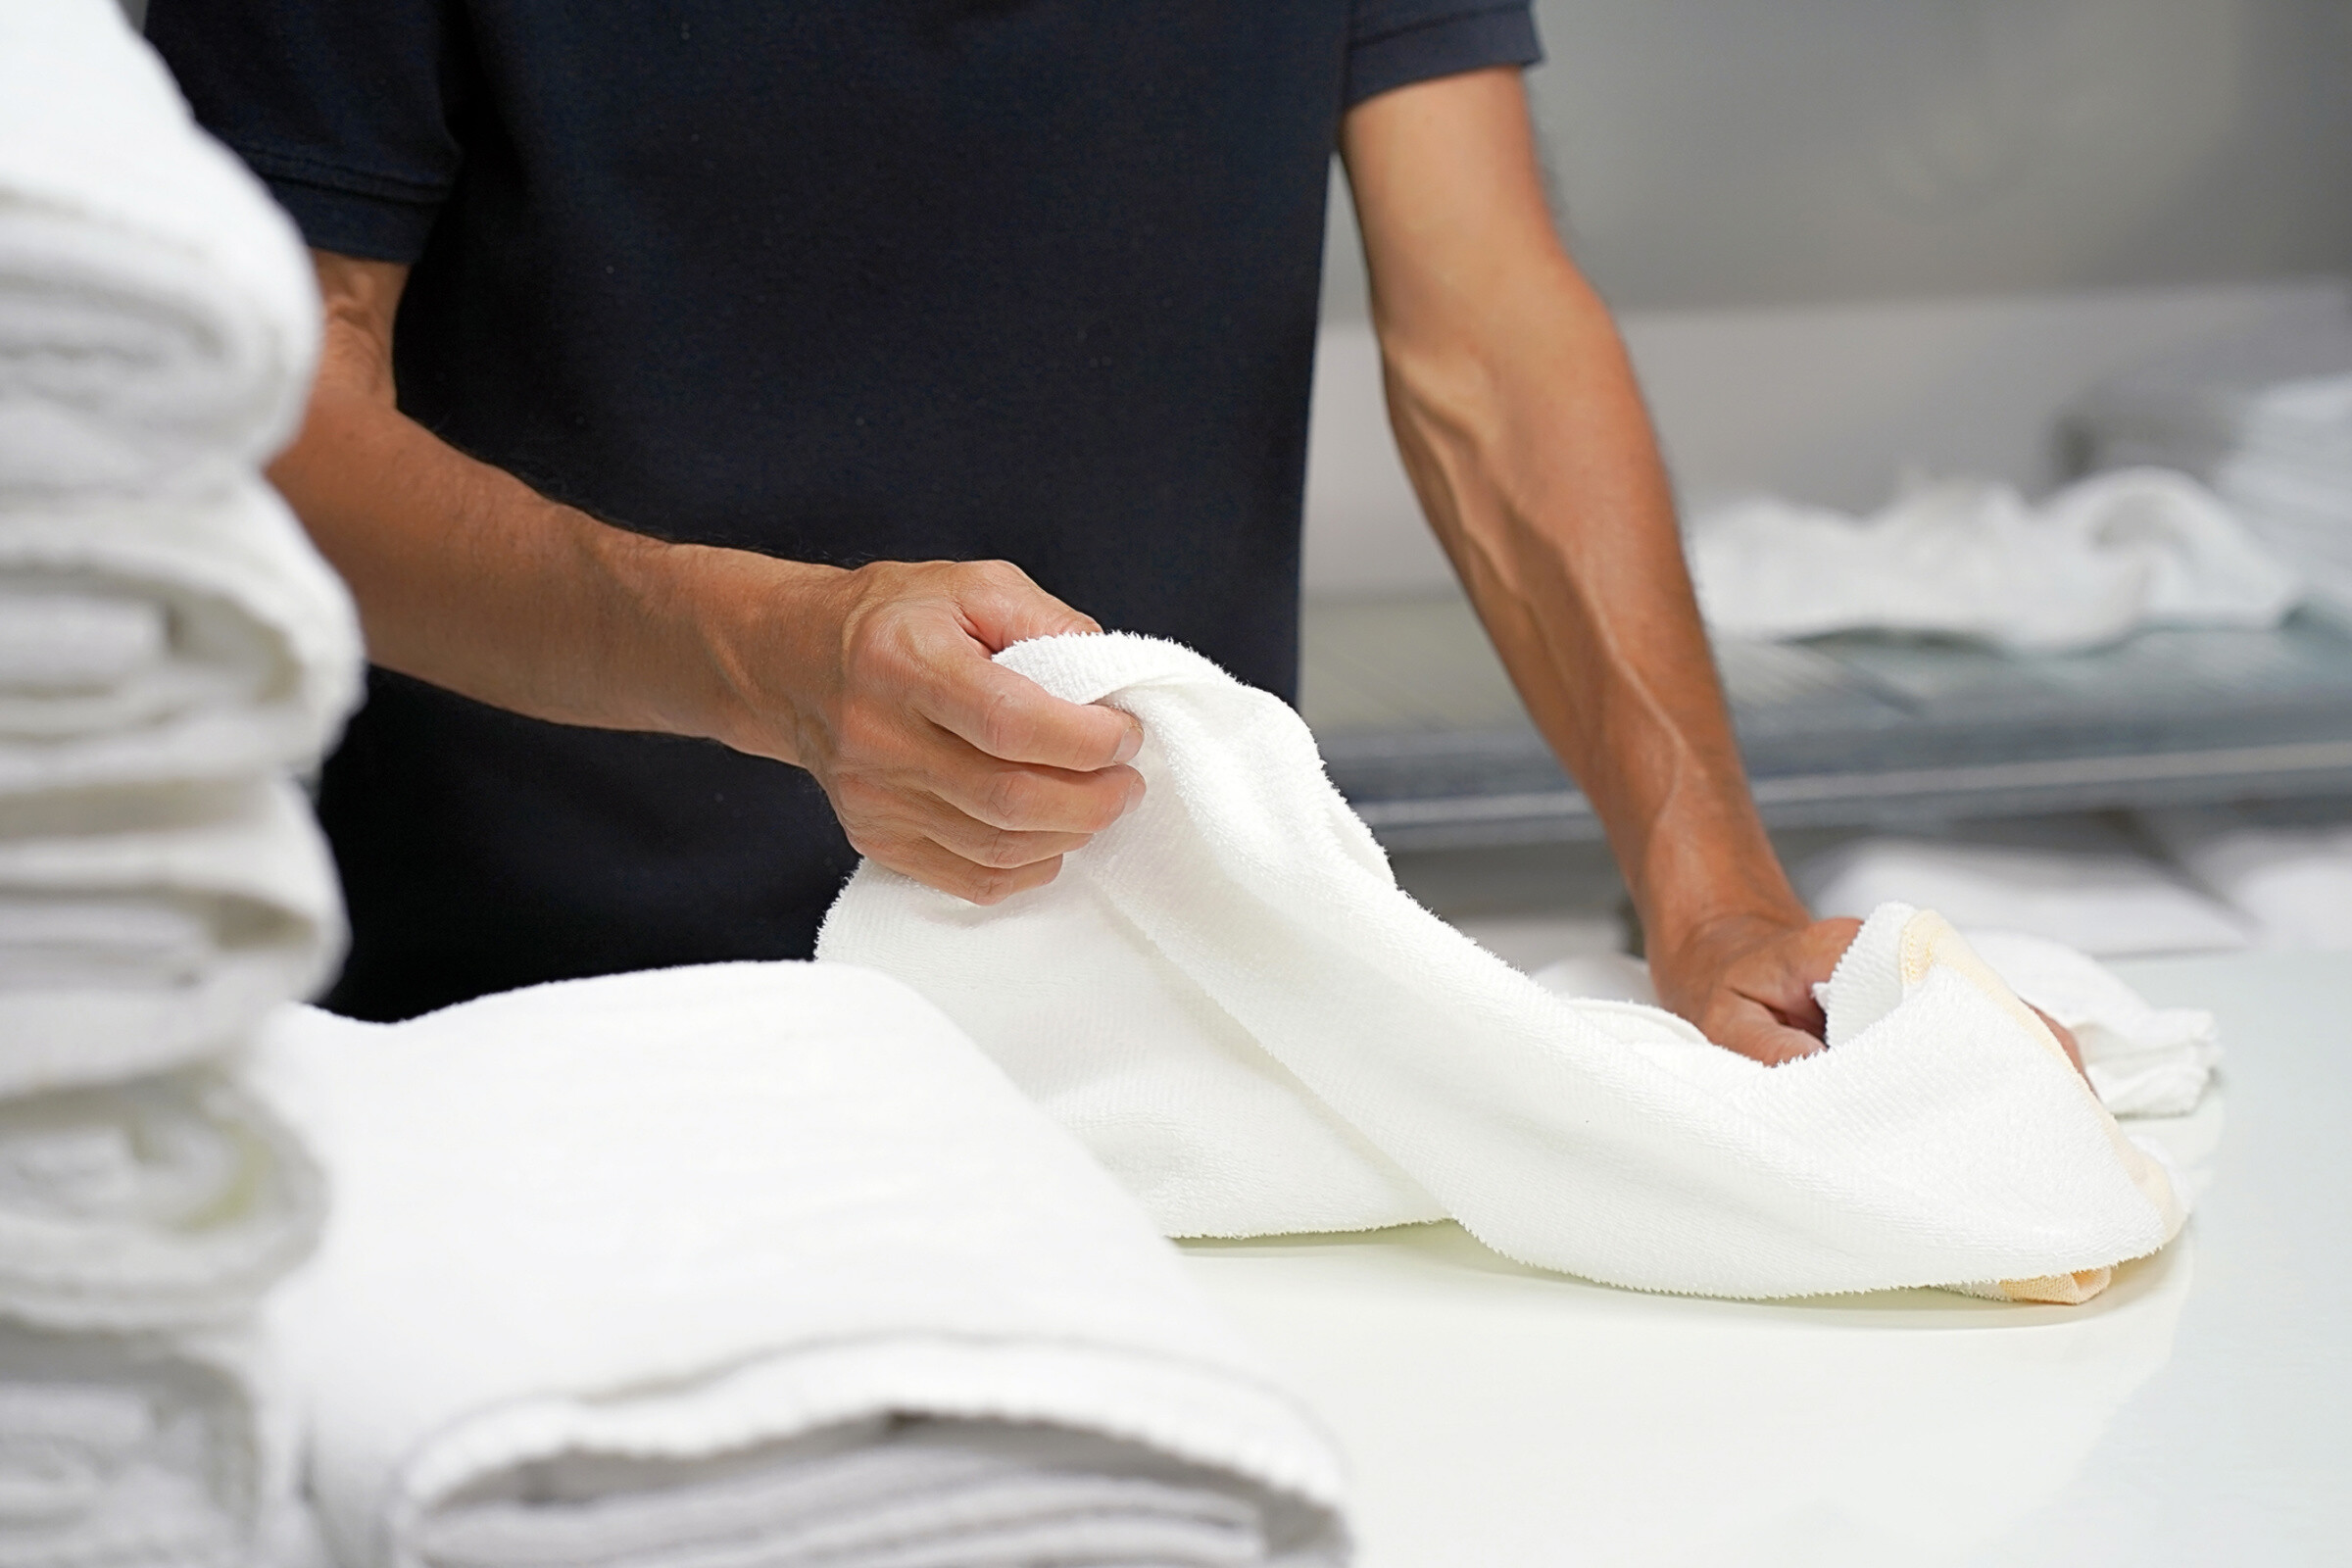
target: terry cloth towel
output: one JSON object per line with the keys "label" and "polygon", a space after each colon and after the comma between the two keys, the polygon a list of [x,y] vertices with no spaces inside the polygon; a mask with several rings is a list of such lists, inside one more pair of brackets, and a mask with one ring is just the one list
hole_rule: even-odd
{"label": "terry cloth towel", "polygon": [[[2111,1115],[2180,1117],[2193,1111],[2201,1101],[2220,1054],[2214,1014],[2202,1009],[2155,1008],[2102,963],[2061,944],[2020,932],[1965,930],[1962,937],[2016,996],[2074,1032],[2091,1083]],[[1658,1003],[1645,963],[1628,955],[1577,955],[1535,970],[1534,979],[1552,993],[1570,999]]]}
{"label": "terry cloth towel", "polygon": [[934,1008],[888,978],[845,965],[723,964],[557,984],[484,999],[393,1026],[288,1008],[263,1032],[257,1081],[321,1155],[337,1200],[318,1257],[268,1308],[311,1435],[310,1489],[344,1568],[704,1568],[723,1564],[878,1568],[1337,1563],[1345,1558],[1334,1452],[1293,1400],[1264,1379],[1130,1200]]}
{"label": "terry cloth towel", "polygon": [[2100,956],[2243,950],[2249,942],[2246,924],[2233,912],[2168,870],[2153,858],[2115,843],[2086,842],[2078,849],[1873,836],[1849,842],[1797,864],[1791,878],[1818,917],[1862,917],[1883,903],[1897,899],[1935,907],[1966,931],[1987,928],[2027,932]]}
{"label": "terry cloth towel", "polygon": [[2149,813],[2144,820],[2155,835],[2198,883],[2226,902],[2252,926],[2256,946],[2275,949],[2352,951],[2352,821],[2311,821],[2292,808],[2198,808]]}
{"label": "terry cloth towel", "polygon": [[2019,652],[2072,651],[2111,643],[2143,626],[2272,627],[2279,622],[2302,596],[2299,578],[2259,544],[2217,499],[2183,474],[2138,468],[2084,480],[2034,507],[2006,486],[1952,483],[1922,486],[1866,519],[1770,498],[1740,502],[1703,512],[1690,522],[1690,550],[1695,586],[1710,628],[1719,636],[1782,641],[1841,631],[1876,630],[1975,639]]}
{"label": "terry cloth towel", "polygon": [[0,500],[79,490],[211,489],[256,465],[292,435],[304,406],[319,329],[316,286],[296,229],[238,160],[196,128],[169,74],[111,0],[18,0],[0,7]]}
{"label": "terry cloth towel", "polygon": [[1566,1004],[1428,913],[1397,889],[1378,845],[1324,778],[1308,730],[1293,710],[1175,645],[1119,634],[1036,640],[1004,651],[999,662],[1071,702],[1105,702],[1144,720],[1145,802],[1067,861],[1055,882],[984,910],[865,863],[819,933],[819,955],[896,973],[936,1002],[1133,1190],[1171,1235],[1222,1236],[1362,1229],[1451,1215],[1496,1250],[1525,1262],[1640,1289],[1755,1298],[2091,1274],[2163,1246],[2182,1218],[2162,1172],[2124,1139],[2044,1029],[1933,916],[1882,911],[1836,1003],[1841,1047],[1773,1070],[1713,1047],[1679,1017],[1631,1004]]}
{"label": "terry cloth towel", "polygon": [[69,1084],[105,1082],[202,1057],[240,1036],[270,1007],[322,984],[341,950],[344,928],[338,885],[326,846],[298,788],[284,780],[153,794],[66,796],[0,801],[0,1095]]}
{"label": "terry cloth towel", "polygon": [[317,1169],[293,1136],[219,1068],[198,1067],[119,1084],[0,1100],[0,1315],[53,1330],[166,1331],[238,1318],[310,1250],[321,1221],[325,1200]]}
{"label": "terry cloth towel", "polygon": [[0,1324],[0,1564],[12,1568],[243,1568],[290,1499],[293,1443],[272,1386],[257,1365],[255,1347],[238,1340],[171,1340],[91,1335],[51,1335]]}
{"label": "terry cloth towel", "polygon": [[87,498],[0,511],[0,794],[242,777],[315,761],[358,701],[363,653],[357,617],[345,586],[320,559],[273,489],[249,477],[214,496],[162,499]]}

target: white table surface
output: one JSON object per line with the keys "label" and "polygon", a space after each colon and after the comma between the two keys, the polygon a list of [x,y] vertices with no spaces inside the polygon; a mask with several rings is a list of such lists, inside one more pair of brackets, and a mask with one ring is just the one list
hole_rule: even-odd
{"label": "white table surface", "polygon": [[1338,1435],[1354,1471],[1361,1568],[1511,1568],[1542,1564],[2352,1564],[2352,956],[2269,955],[2122,965],[2152,1002],[2212,1007],[2222,1018],[2225,1080],[2185,1133],[2192,1142],[2226,1127],[2210,1161],[2214,1179],[2182,1238],[2084,1307],[2020,1307],[1927,1291],[1769,1305],[1650,1297],[1521,1269],[1446,1225],[1348,1237],[1188,1246],[1190,1263]]}

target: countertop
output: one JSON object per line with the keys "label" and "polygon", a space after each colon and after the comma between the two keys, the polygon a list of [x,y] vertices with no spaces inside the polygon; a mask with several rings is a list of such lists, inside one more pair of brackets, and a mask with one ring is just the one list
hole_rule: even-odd
{"label": "countertop", "polygon": [[1187,1246],[1190,1265],[1333,1428],[1354,1470],[1361,1568],[1517,1568],[1557,1564],[2284,1564],[2352,1562],[2352,956],[2258,955],[2118,965],[2153,1002],[2213,1007],[2223,1023],[2224,1079],[2180,1137],[2211,1148],[2211,1183],[2182,1237],[2084,1307],[2021,1307],[1928,1291],[1767,1304],[1644,1296],[1517,1267],[1447,1225],[1341,1237]]}

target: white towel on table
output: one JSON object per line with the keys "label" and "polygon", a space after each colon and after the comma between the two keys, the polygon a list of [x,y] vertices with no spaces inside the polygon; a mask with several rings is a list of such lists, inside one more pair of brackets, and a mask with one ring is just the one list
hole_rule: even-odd
{"label": "white towel on table", "polygon": [[0,1564],[8,1568],[247,1568],[261,1541],[291,1506],[292,1445],[285,1404],[249,1340],[53,1335],[0,1323]]}
{"label": "white towel on table", "polygon": [[318,1236],[325,1201],[318,1172],[295,1138],[220,1068],[197,1067],[124,1083],[0,1099],[0,1316],[58,1330],[150,1331],[223,1323],[240,1316],[307,1253]]}
{"label": "white towel on table", "polygon": [[337,1197],[318,1260],[270,1303],[275,1338],[304,1393],[312,1490],[344,1568],[524,1568],[593,1559],[606,1568],[694,1568],[728,1562],[867,1568],[1075,1562],[1151,1565],[1338,1562],[1343,1555],[1335,1457],[1289,1397],[1264,1381],[1133,1203],[934,1008],[885,976],[838,965],[732,964],[566,983],[494,997],[389,1027],[290,1008],[266,1031],[256,1069],[266,1091],[319,1152]]}
{"label": "white towel on table", "polygon": [[1936,908],[1964,930],[2020,930],[2101,956],[2236,951],[2249,945],[2247,926],[2234,912],[2165,868],[2155,858],[2118,845],[2089,842],[2078,847],[2044,847],[1873,835],[1841,845],[1793,866],[1791,879],[1817,916],[1862,917],[1883,903],[1899,900]]}
{"label": "white towel on table", "polygon": [[363,655],[357,616],[345,587],[318,554],[273,489],[249,477],[214,494],[153,498],[89,497],[0,509],[0,795],[236,777],[308,764],[321,755],[358,700]]}
{"label": "white towel on table", "polygon": [[345,934],[339,889],[326,845],[298,787],[281,780],[153,794],[70,796],[0,802],[0,1095],[67,1084],[106,1082],[216,1053],[287,997],[307,995],[329,975]]}
{"label": "white towel on table", "polygon": [[1111,635],[1039,640],[1004,651],[999,662],[1071,702],[1106,702],[1144,720],[1145,802],[1065,863],[1057,881],[983,910],[865,863],[826,919],[818,954],[894,972],[934,1000],[1129,1185],[1172,1235],[1230,1235],[1366,1228],[1451,1214],[1495,1250],[1528,1262],[1638,1288],[1752,1298],[2003,1280],[2070,1297],[2072,1282],[2162,1246],[2181,1219],[2162,1173],[2124,1139],[2042,1027],[1931,916],[1882,913],[1832,1007],[1849,1041],[1774,1070],[1717,1049],[1673,1015],[1630,1004],[1566,1004],[1424,911],[1396,887],[1377,843],[1326,781],[1306,727],[1289,708],[1175,645]]}
{"label": "white towel on table", "polygon": [[1702,512],[1690,523],[1690,548],[1694,580],[1709,627],[1718,635],[1770,640],[1872,629],[1975,639],[2017,651],[2059,651],[2099,646],[2147,625],[2272,627],[2301,597],[2300,582],[2208,492],[2186,476],[2154,468],[2097,475],[2034,506],[2005,486],[1951,483],[1917,488],[1867,519],[1770,498],[1740,502]]}
{"label": "white towel on table", "polygon": [[169,74],[111,0],[17,0],[0,8],[0,497],[88,489],[209,488],[257,464],[291,436],[302,412],[319,329],[315,282],[295,228],[237,159],[196,128]]}
{"label": "white towel on table", "polygon": [[2200,884],[2228,903],[2252,927],[2255,946],[2272,949],[2352,951],[2352,822],[2298,820],[2295,812],[2243,808],[2210,808],[2148,813],[2144,819],[2153,833]]}

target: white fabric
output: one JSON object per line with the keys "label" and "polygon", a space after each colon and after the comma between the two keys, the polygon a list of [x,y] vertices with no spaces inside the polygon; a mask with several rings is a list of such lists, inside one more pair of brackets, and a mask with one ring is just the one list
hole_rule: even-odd
{"label": "white fabric", "polygon": [[1291,1399],[1264,1381],[1135,1206],[933,1007],[886,977],[840,965],[734,964],[564,983],[494,997],[388,1027],[289,1008],[264,1031],[257,1078],[324,1162],[337,1199],[318,1259],[270,1303],[274,1335],[304,1395],[312,1490],[344,1568],[524,1568],[594,1560],[607,1568],[816,1563],[838,1568],[1076,1561],[1156,1565],[1338,1562],[1343,1555],[1335,1456]]}
{"label": "white fabric", "polygon": [[2111,847],[2054,848],[1874,835],[1850,842],[1797,863],[1790,873],[1797,890],[1819,917],[1862,917],[1883,903],[1898,900],[1936,908],[1965,930],[1984,928],[2025,931],[2099,956],[2241,950],[2250,941],[2244,923],[2225,906],[2168,872],[2150,857]]}
{"label": "white fabric", "polygon": [[2270,627],[2281,620],[2302,595],[2300,583],[2209,493],[2186,476],[2152,468],[2098,475],[2033,506],[2006,486],[1951,483],[1919,487],[1867,519],[1771,498],[1740,502],[1702,512],[1690,522],[1689,554],[1707,624],[1719,635],[1773,640],[1871,629],[1976,639],[2016,651],[2057,651],[2101,646],[2146,625]]}
{"label": "white fabric", "polygon": [[[2220,1054],[2214,1014],[2202,1009],[2156,1008],[2098,961],[2064,945],[2025,933],[1967,929],[1961,936],[2012,992],[2074,1033],[2091,1082],[2111,1115],[2133,1117],[2185,1116],[2199,1105]],[[1628,955],[1572,956],[1535,970],[1533,978],[1549,992],[1568,999],[1658,1003],[1645,963]]]}
{"label": "white fabric", "polygon": [[1709,1045],[1678,1017],[1635,1004],[1566,1004],[1427,913],[1397,889],[1377,844],[1323,777],[1311,737],[1293,710],[1172,644],[1114,635],[1039,640],[1004,651],[999,662],[1071,702],[1103,701],[1144,720],[1144,803],[1066,862],[1055,882],[983,910],[866,863],[828,915],[818,954],[899,974],[964,1026],[1021,1086],[1079,1135],[1173,1235],[1233,1235],[1366,1228],[1451,1214],[1495,1250],[1527,1262],[1637,1288],[1753,1298],[2074,1274],[2154,1250],[2180,1222],[2162,1176],[2129,1146],[2041,1027],[1953,942],[1914,976],[1881,953],[1884,1017],[1841,1004],[1854,1039],[1804,1061],[1771,1070]]}
{"label": "white fabric", "polygon": [[256,464],[291,436],[304,405],[319,328],[315,283],[295,227],[235,157],[195,128],[170,75],[112,0],[12,0],[0,6],[0,498],[85,489],[213,488]]}
{"label": "white fabric", "polygon": [[240,1315],[308,1251],[318,1233],[325,1200],[317,1169],[290,1134],[220,1071],[194,1068],[124,1083],[0,1100],[0,1314],[53,1329],[162,1330],[223,1322]]}
{"label": "white fabric", "polygon": [[0,510],[0,794],[239,777],[315,761],[357,702],[363,658],[357,616],[345,587],[319,557],[273,489],[249,477],[216,495],[157,499],[86,498]]}
{"label": "white fabric", "polygon": [[288,1494],[291,1471],[290,1433],[251,1345],[241,1342],[47,1334],[0,1323],[0,1568],[247,1568],[259,1534]]}
{"label": "white fabric", "polygon": [[151,795],[90,795],[0,803],[0,1095],[67,1084],[103,1082],[188,1061],[217,1051],[287,997],[307,995],[329,975],[345,933],[339,892],[329,853],[300,791],[290,782],[273,781]]}
{"label": "white fabric", "polygon": [[2269,819],[2256,811],[2220,808],[2151,813],[2145,818],[2151,830],[2198,883],[2229,904],[2252,927],[2256,946],[2277,949],[2352,951],[2352,823],[2307,823]]}

